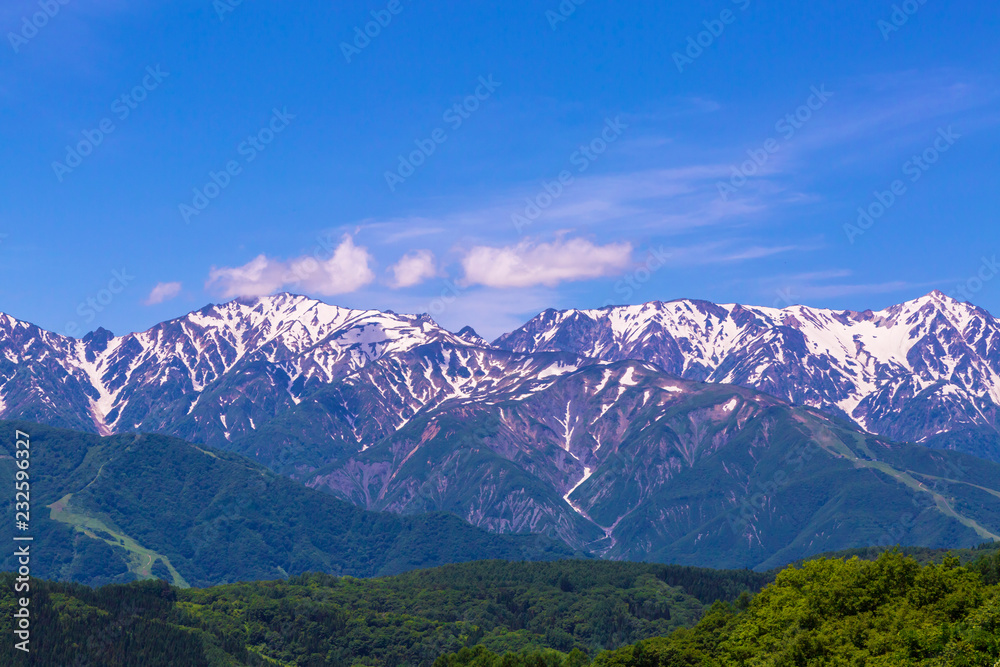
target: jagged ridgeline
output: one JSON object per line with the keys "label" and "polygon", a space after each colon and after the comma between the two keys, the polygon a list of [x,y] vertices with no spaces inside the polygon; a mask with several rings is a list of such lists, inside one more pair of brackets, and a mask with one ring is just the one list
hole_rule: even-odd
{"label": "jagged ridgeline", "polygon": [[985,310],[937,292],[877,311],[830,310],[797,305],[782,308],[716,304],[699,300],[681,300],[587,310],[546,311],[494,342],[494,346],[518,352],[569,352],[588,358],[610,361],[645,360],[673,375],[692,380],[747,386],[795,404],[808,405],[851,421],[867,431],[896,440],[923,442],[939,448],[957,448],[1000,462],[1000,447],[996,433],[1000,395],[1000,322]]}
{"label": "jagged ridgeline", "polygon": [[[555,540],[540,536],[491,534],[444,513],[406,516],[366,511],[271,472],[239,455],[195,446],[175,438],[153,435],[126,435],[103,437],[23,422],[0,422],[2,432],[26,431],[32,436],[32,492],[33,576],[98,584],[156,576],[179,586],[202,586],[233,581],[282,578],[308,571],[371,576],[448,563],[482,559],[543,560],[572,556],[575,552]],[[0,443],[0,478],[14,479],[13,441]],[[12,544],[13,505],[9,504],[0,539]],[[17,570],[12,548],[3,557],[0,570]]]}
{"label": "jagged ridgeline", "polygon": [[[426,349],[438,352],[438,358],[424,353],[418,373],[392,372],[378,402],[389,405],[382,426],[358,424],[359,406],[348,401],[339,406],[358,447],[372,445],[420,410],[457,396],[487,401],[496,390],[566,374],[585,362],[630,360],[650,362],[666,373],[689,380],[740,385],[795,403],[815,407],[887,438],[961,449],[1000,461],[997,433],[1000,396],[1000,322],[984,310],[935,293],[876,312],[837,311],[797,306],[780,309],[682,300],[588,310],[546,311],[490,345],[469,328],[454,335],[426,316],[341,308],[289,293],[210,306],[142,332],[116,336],[101,328],[79,340],[52,333],[8,315],[0,315],[0,418],[20,418],[93,432],[158,431],[219,446],[244,438],[324,386],[334,384],[376,361]],[[564,368],[555,368],[545,352],[563,353]],[[20,364],[35,364],[35,374],[17,374]]]}
{"label": "jagged ridgeline", "polygon": [[[962,554],[969,567],[959,567],[959,558],[923,553],[932,564],[923,566],[895,551],[874,560],[815,560],[777,574],[600,561],[563,561],[548,563],[479,562],[448,566],[377,579],[307,575],[279,582],[233,584],[205,589],[178,589],[154,580],[93,590],[79,585],[34,582],[34,664],[178,666],[338,665],[471,667],[680,667],[764,664],[867,664],[972,667],[992,667],[1000,656],[1000,557],[994,549]],[[0,612],[13,606],[12,575],[0,575]],[[9,641],[0,645],[1,664],[19,664]],[[11,614],[0,613],[0,634],[10,634]]]}

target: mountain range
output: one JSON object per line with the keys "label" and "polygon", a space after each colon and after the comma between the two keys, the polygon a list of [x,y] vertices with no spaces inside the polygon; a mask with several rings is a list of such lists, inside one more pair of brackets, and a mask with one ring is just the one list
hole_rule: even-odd
{"label": "mountain range", "polygon": [[986,311],[935,291],[924,297],[875,312],[834,311],[797,306],[781,309],[712,304],[704,301],[684,300],[596,310],[545,311],[517,330],[496,340],[495,346],[519,352],[562,351],[609,361],[636,359],[651,362],[668,373],[692,380],[748,386],[795,404],[806,405],[847,418],[869,432],[900,440],[927,441],[941,435],[984,426],[995,432],[1000,401],[1000,323]]}
{"label": "mountain range", "polygon": [[600,556],[734,567],[766,567],[824,551],[888,541],[937,546],[965,546],[1000,536],[1000,517],[993,508],[1000,489],[1000,460],[995,414],[1000,398],[999,323],[984,311],[936,293],[877,312],[830,311],[799,306],[778,310],[684,300],[590,310],[547,311],[489,345],[470,328],[451,334],[425,315],[349,310],[288,294],[216,304],[140,333],[118,337],[99,329],[79,341],[0,315],[0,415],[102,434],[160,432],[245,455],[284,475],[368,509],[410,514],[444,510],[494,532],[541,532]]}
{"label": "mountain range", "polygon": [[[776,309],[683,300],[589,310],[546,311],[489,345],[469,327],[456,335],[439,327],[429,316],[350,310],[287,294],[209,306],[141,333],[117,337],[101,328],[81,339],[63,337],[0,314],[0,418],[22,417],[105,434],[135,430],[159,430],[217,443],[237,439],[312,393],[373,363],[431,345],[461,351],[460,367],[473,349],[485,351],[493,359],[499,349],[530,356],[542,352],[562,352],[585,358],[573,364],[640,359],[670,374],[696,381],[740,385],[849,419],[867,431],[899,440],[946,442],[937,436],[985,427],[995,433],[1000,399],[1000,322],[978,307],[935,293],[876,312],[835,311],[798,306]],[[424,406],[458,391],[490,389],[477,380],[417,397]],[[229,409],[242,404],[239,395],[253,400],[241,413]],[[31,364],[37,372],[17,374],[21,364]],[[521,369],[515,375],[527,379],[531,369]]]}

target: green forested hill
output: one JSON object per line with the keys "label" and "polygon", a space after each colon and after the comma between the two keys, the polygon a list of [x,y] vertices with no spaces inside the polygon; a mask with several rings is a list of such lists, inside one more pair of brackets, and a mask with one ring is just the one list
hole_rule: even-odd
{"label": "green forested hill", "polygon": [[[270,664],[309,665],[430,665],[440,656],[475,644],[500,653],[556,649],[590,654],[693,625],[713,601],[736,599],[743,591],[760,589],[768,577],[748,571],[729,572],[657,565],[592,561],[562,561],[544,564],[486,561],[449,566],[378,579],[308,575],[280,581],[224,585],[206,589],[178,589],[154,580],[92,589],[79,585],[35,582],[33,602],[37,665],[247,665]],[[9,635],[13,600],[11,574],[0,576],[0,634]],[[0,664],[12,664],[10,643],[0,644]]]}
{"label": "green forested hill", "polygon": [[[12,434],[0,439],[0,479],[14,480],[13,433],[18,428],[31,434],[31,532],[39,557],[33,564],[35,576],[97,585],[158,576],[178,585],[204,586],[242,580],[279,579],[309,571],[368,576],[399,573],[415,568],[480,559],[547,560],[575,555],[558,541],[534,535],[495,535],[474,527],[456,517],[442,513],[406,516],[366,511],[271,472],[239,455],[197,447],[179,439],[154,435],[98,436],[22,422],[0,422],[0,431]],[[0,524],[0,541],[11,543],[14,505],[7,503],[8,518]],[[11,549],[0,555],[0,570],[15,570]]]}
{"label": "green forested hill", "polygon": [[599,654],[592,661],[579,655],[568,655],[550,650],[502,656],[482,646],[467,648],[439,659],[434,667],[581,667],[589,663],[593,667],[998,667],[1000,659],[1000,556],[995,552],[974,562],[968,569],[959,565],[958,557],[944,558],[944,562],[924,565],[894,550],[871,560],[815,559],[798,568],[789,567],[757,596],[714,605],[695,627]]}
{"label": "green forested hill", "polygon": [[[0,665],[237,667],[241,665],[499,667],[734,667],[850,666],[995,667],[1000,655],[1000,557],[995,553],[963,568],[955,557],[925,566],[895,551],[872,560],[817,559],[783,571],[757,595],[750,594],[768,579],[766,574],[587,560],[544,563],[475,562],[377,579],[307,575],[288,580],[226,585],[205,589],[177,589],[157,580],[93,589],[75,584],[33,582],[33,663],[14,653],[10,642],[0,643]],[[10,636],[14,598],[11,575],[0,575],[0,634]]]}

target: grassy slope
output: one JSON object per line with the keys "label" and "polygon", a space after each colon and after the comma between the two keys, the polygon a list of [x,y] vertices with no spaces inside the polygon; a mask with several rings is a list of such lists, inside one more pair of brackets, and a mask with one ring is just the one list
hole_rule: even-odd
{"label": "grassy slope", "polygon": [[188,583],[172,564],[167,556],[144,547],[128,536],[107,525],[99,518],[85,511],[70,507],[73,494],[68,494],[48,507],[50,511],[49,519],[66,524],[91,539],[101,540],[114,547],[121,547],[129,553],[127,565],[128,571],[138,579],[153,578],[152,567],[155,560],[163,560],[169,574],[168,582],[184,588],[190,587]]}

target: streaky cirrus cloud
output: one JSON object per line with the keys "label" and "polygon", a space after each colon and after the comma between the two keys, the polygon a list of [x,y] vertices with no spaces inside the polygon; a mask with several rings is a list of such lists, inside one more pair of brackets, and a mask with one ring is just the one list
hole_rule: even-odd
{"label": "streaky cirrus cloud", "polygon": [[160,282],[155,285],[147,297],[144,301],[145,305],[150,306],[160,304],[175,298],[180,292],[182,288],[182,282]]}
{"label": "streaky cirrus cloud", "polygon": [[845,297],[892,294],[922,294],[932,288],[941,287],[942,281],[924,281],[886,280],[875,282],[868,282],[851,280],[854,276],[853,270],[841,268],[792,274],[783,274],[760,278],[758,282],[763,294],[777,296],[772,306],[777,307],[785,307],[800,304],[807,304],[812,300]]}
{"label": "streaky cirrus cloud", "polygon": [[463,281],[467,285],[477,284],[494,288],[531,287],[541,285],[553,287],[561,283],[598,278],[618,272],[630,264],[633,247],[631,243],[612,243],[601,246],[581,238],[567,240],[559,239],[549,243],[537,243],[531,240],[524,240],[516,245],[502,247],[476,246],[470,249],[461,260],[464,271]]}
{"label": "streaky cirrus cloud", "polygon": [[429,250],[422,249],[409,252],[388,269],[393,275],[389,285],[396,288],[403,288],[417,285],[437,275],[438,271],[436,259],[434,253]]}
{"label": "streaky cirrus cloud", "polygon": [[244,296],[263,296],[294,286],[322,296],[331,296],[353,292],[373,282],[376,276],[370,266],[373,259],[367,248],[356,246],[351,235],[346,234],[328,259],[320,260],[308,255],[284,261],[267,257],[263,253],[241,267],[212,267],[205,288],[217,292],[224,298],[232,298]]}

